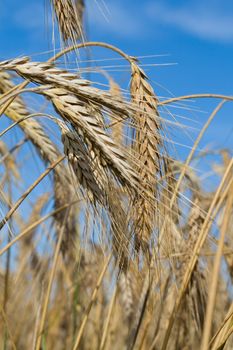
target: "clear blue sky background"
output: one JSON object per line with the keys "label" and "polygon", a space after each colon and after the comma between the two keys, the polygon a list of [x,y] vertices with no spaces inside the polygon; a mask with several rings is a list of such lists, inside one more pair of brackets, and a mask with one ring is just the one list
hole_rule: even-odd
{"label": "clear blue sky background", "polygon": [[[132,55],[144,55],[169,54],[169,56],[143,60],[143,64],[156,63],[176,63],[176,65],[156,67],[147,67],[150,78],[155,83],[154,88],[159,84],[175,95],[198,93],[217,93],[233,95],[233,1],[229,0],[146,0],[142,1],[130,0],[88,0],[85,18],[88,39],[109,42],[119,47]],[[19,55],[30,55],[53,49],[52,38],[53,26],[49,12],[50,4],[49,0],[1,0],[0,9],[0,60]],[[201,147],[221,148],[226,147],[233,149],[233,104],[228,103],[217,117],[201,144]],[[213,108],[217,105],[217,101],[197,101],[190,106],[196,109],[200,108],[202,112],[184,111],[179,112],[183,117],[192,119],[191,126],[200,128]],[[197,134],[190,129],[188,138],[183,129],[182,136],[178,136],[177,131],[171,130],[171,135],[177,136],[179,142],[190,147]],[[169,97],[169,92],[158,87],[158,94]],[[128,72],[124,72],[121,76],[129,78]],[[184,120],[178,118],[178,122],[189,123]],[[103,51],[100,57],[105,57],[105,52]],[[186,155],[185,146],[182,155]],[[39,59],[36,54],[33,59]],[[101,64],[112,64],[105,62]]]}

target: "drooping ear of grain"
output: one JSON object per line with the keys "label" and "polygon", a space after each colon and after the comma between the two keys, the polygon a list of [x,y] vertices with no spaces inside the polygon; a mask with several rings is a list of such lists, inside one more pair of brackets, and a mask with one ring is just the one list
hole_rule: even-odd
{"label": "drooping ear of grain", "polygon": [[51,0],[58,23],[61,35],[64,41],[64,42],[69,41],[75,42],[83,37],[83,16],[85,4],[84,6],[84,0]]}
{"label": "drooping ear of grain", "polygon": [[[59,155],[59,153],[55,146],[43,129],[41,125],[37,120],[31,118],[26,120],[23,120],[19,123],[19,127],[23,130],[25,134],[34,145],[37,151],[40,155],[43,160],[47,162],[54,162]],[[15,122],[17,122],[24,117],[26,117],[30,114],[26,107],[23,99],[18,94],[14,99],[9,106],[4,114]],[[12,80],[11,75],[6,72],[0,71],[0,95],[6,93],[10,90],[15,86]]]}
{"label": "drooping ear of grain", "polygon": [[59,122],[62,133],[62,140],[64,147],[64,152],[67,156],[68,160],[72,167],[78,181],[86,193],[90,203],[94,205],[98,204],[106,209],[108,214],[111,227],[113,256],[114,255],[116,263],[122,271],[126,272],[129,259],[129,246],[130,238],[128,230],[128,223],[127,216],[121,202],[121,198],[116,187],[114,187],[111,179],[99,160],[93,152],[89,152],[84,145],[81,139],[75,131],[69,130],[65,124]]}
{"label": "drooping ear of grain", "polygon": [[64,153],[66,154],[80,185],[84,188],[87,192],[88,197],[91,202],[96,202],[103,203],[103,185],[106,180],[106,176],[103,172],[101,177],[101,172],[95,169],[95,165],[83,144],[82,141],[74,131],[70,131],[66,126],[61,124],[62,137],[62,141],[64,146]]}
{"label": "drooping ear of grain", "polygon": [[[20,75],[29,80],[38,84],[42,84],[43,89],[37,91],[51,100],[56,110],[64,120],[69,121],[85,143],[88,148],[94,152],[101,158],[101,162],[106,165],[122,184],[127,186],[131,189],[137,190],[140,186],[137,174],[133,169],[122,149],[115,143],[100,124],[99,113],[100,113],[99,106],[107,107],[113,109],[113,111],[122,111],[127,115],[129,112],[127,106],[122,102],[116,100],[110,95],[105,92],[90,86],[89,82],[80,78],[76,75],[63,70],[58,69],[47,63],[38,63],[28,62],[28,58],[24,58],[16,60],[7,61],[0,63],[1,68],[14,70]],[[97,106],[98,113],[96,114],[96,109],[92,106]]]}
{"label": "drooping ear of grain", "polygon": [[[46,163],[53,163],[59,156],[59,152],[55,144],[51,140],[44,130],[40,123],[36,120],[31,118],[21,121],[20,120],[24,117],[28,117],[30,113],[27,109],[23,99],[18,95],[13,100],[5,112],[6,116],[15,122],[20,121],[19,125],[22,130],[35,147],[35,148],[42,160]],[[68,178],[69,177],[68,173],[65,169],[64,165],[59,164],[55,170],[54,183],[54,195],[55,208],[57,209],[70,201],[72,197],[73,191],[70,185]],[[65,215],[64,211],[54,215],[58,230],[62,225],[66,219],[66,241],[68,241],[69,232],[75,233],[73,223],[74,219],[72,216],[72,210],[71,208],[69,215]],[[11,75],[6,72],[0,71],[0,95],[6,93],[14,87]],[[64,188],[66,188],[66,195],[64,195]]]}

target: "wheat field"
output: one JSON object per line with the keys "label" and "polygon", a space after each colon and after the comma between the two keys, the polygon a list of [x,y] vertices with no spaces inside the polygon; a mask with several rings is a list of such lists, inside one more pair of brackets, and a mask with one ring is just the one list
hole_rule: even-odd
{"label": "wheat field", "polygon": [[[0,105],[2,124],[0,135],[1,178],[0,299],[0,348],[6,350],[105,350],[216,350],[233,348],[232,328],[233,316],[232,288],[233,284],[233,169],[232,150],[219,149],[211,167],[217,181],[213,181],[211,191],[205,185],[205,180],[198,170],[198,162],[207,162],[212,150],[201,151],[199,146],[204,136],[226,104],[232,105],[233,97],[219,94],[200,94],[161,99],[143,68],[140,59],[108,43],[87,41],[83,21],[85,6],[84,0],[50,0],[55,28],[59,33],[62,49],[48,53],[45,59],[23,56],[0,61]],[[177,157],[176,145],[172,135],[177,128],[184,135],[186,126],[173,117],[180,107],[187,107],[190,100],[200,101],[204,99],[215,101],[215,107],[200,129],[184,161]],[[120,58],[129,71],[127,84],[121,86],[118,78],[103,66],[91,80],[93,69],[88,62],[81,68],[83,53],[97,50]]]}

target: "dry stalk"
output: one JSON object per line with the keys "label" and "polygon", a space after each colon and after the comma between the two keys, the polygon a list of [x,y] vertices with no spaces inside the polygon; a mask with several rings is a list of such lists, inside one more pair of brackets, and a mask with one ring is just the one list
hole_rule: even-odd
{"label": "dry stalk", "polygon": [[90,301],[88,305],[84,316],[79,330],[75,340],[75,344],[74,345],[73,350],[77,350],[78,348],[83,334],[88,318],[90,312],[94,302],[95,302],[97,295],[99,289],[103,280],[105,274],[112,257],[111,254],[106,260],[106,261],[96,283],[96,285],[93,291]]}
{"label": "dry stalk", "polygon": [[205,93],[207,94],[197,94],[187,95],[176,97],[163,101],[159,102],[158,105],[161,106],[168,104],[170,104],[174,102],[180,101],[188,99],[203,98],[219,99],[229,101],[233,101],[233,96],[230,96],[218,94],[211,94]]}
{"label": "dry stalk", "polygon": [[117,286],[115,286],[115,288],[113,292],[109,306],[108,312],[107,315],[104,326],[103,333],[101,339],[100,346],[100,350],[103,350],[105,347],[106,342],[108,334],[110,322],[114,308],[115,302],[116,302],[117,290]]}
{"label": "dry stalk", "polygon": [[57,266],[60,251],[62,243],[64,232],[64,225],[60,230],[59,234],[58,239],[54,253],[53,262],[48,282],[48,286],[45,295],[44,303],[43,303],[40,322],[39,324],[37,338],[36,343],[35,350],[39,350],[41,347],[41,343],[42,337],[44,330],[49,302],[51,292]]}
{"label": "dry stalk", "polygon": [[16,202],[11,208],[2,220],[1,220],[0,224],[0,228],[1,230],[4,226],[12,216],[17,209],[25,199],[33,190],[54,168],[62,161],[64,160],[65,156],[61,156],[63,157],[59,157],[57,161],[56,161],[42,173],[39,177],[24,193]]}

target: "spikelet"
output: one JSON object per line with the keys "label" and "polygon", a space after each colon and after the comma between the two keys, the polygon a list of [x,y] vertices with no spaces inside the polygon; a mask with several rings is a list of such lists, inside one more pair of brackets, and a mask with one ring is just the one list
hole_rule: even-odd
{"label": "spikelet", "polygon": [[[116,116],[114,115],[111,120],[113,125],[112,128],[112,136],[116,143],[120,144],[118,145],[123,145],[124,137],[124,119],[123,119],[121,114],[117,114]],[[120,88],[120,86],[112,79],[109,80],[110,88],[110,94],[114,97],[120,101],[122,101],[123,100]]]}

